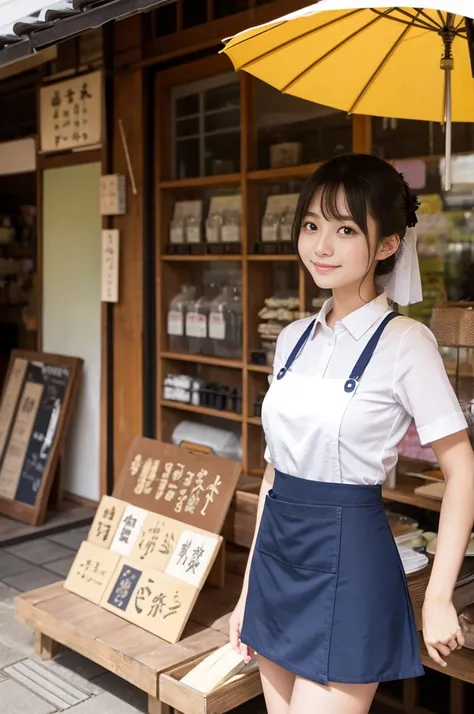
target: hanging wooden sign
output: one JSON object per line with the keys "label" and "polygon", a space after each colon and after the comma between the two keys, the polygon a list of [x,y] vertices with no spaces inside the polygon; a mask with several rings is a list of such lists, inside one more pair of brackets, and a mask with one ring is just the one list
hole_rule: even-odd
{"label": "hanging wooden sign", "polygon": [[43,153],[55,152],[81,148],[91,146],[101,145],[103,138],[104,113],[103,108],[103,78],[101,70],[85,75],[75,76],[61,82],[47,85],[40,89],[40,148]]}
{"label": "hanging wooden sign", "polygon": [[0,405],[0,513],[35,526],[43,523],[53,483],[67,431],[82,368],[82,359],[27,351],[13,350],[11,356]]}
{"label": "hanging wooden sign", "polygon": [[141,437],[136,437],[133,442],[113,495],[122,500],[148,510],[213,533],[220,533],[241,472],[241,463],[209,454],[197,454],[188,449]]}

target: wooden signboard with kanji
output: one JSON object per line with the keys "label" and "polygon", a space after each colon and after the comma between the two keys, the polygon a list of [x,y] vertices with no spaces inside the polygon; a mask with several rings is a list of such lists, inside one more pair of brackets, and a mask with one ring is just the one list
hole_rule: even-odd
{"label": "wooden signboard with kanji", "polygon": [[82,371],[82,359],[20,350],[13,350],[11,356],[0,405],[0,513],[34,526],[43,524],[54,479],[56,475]]}
{"label": "wooden signboard with kanji", "polygon": [[198,454],[188,449],[137,436],[133,441],[124,466],[113,494],[116,498],[143,509],[160,514],[212,533],[220,533],[230,505],[241,471],[241,463],[212,455]]}
{"label": "wooden signboard with kanji", "polygon": [[96,604],[100,603],[119,563],[121,557],[109,551],[84,540],[81,545],[64,584],[65,589],[79,595]]}

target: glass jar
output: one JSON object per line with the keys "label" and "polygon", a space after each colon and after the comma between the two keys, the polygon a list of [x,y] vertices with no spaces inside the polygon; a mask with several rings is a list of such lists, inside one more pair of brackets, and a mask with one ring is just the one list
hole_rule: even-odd
{"label": "glass jar", "polygon": [[169,348],[170,352],[186,352],[188,347],[185,331],[186,320],[186,316],[189,306],[195,298],[196,294],[196,289],[194,286],[184,285],[179,293],[170,301],[167,318],[167,329]]}
{"label": "glass jar", "polygon": [[184,243],[185,239],[185,229],[184,220],[180,217],[173,219],[170,223],[170,228],[169,239],[171,244],[180,244]]}
{"label": "glass jar", "polygon": [[221,358],[238,360],[242,358],[242,309],[241,290],[239,286],[224,286],[220,295],[212,302],[209,320],[209,332],[212,342],[214,355]]}
{"label": "glass jar", "polygon": [[201,228],[200,223],[196,217],[192,216],[187,216],[185,223],[185,227],[186,243],[191,244],[197,244],[201,242]]}
{"label": "glass jar", "polygon": [[280,220],[278,215],[269,213],[264,215],[262,222],[261,229],[261,242],[277,242],[279,238],[279,228]]}
{"label": "glass jar", "polygon": [[187,340],[188,349],[190,353],[194,354],[213,355],[213,350],[212,341],[209,335],[209,317],[211,310],[211,305],[217,294],[217,288],[214,283],[210,283],[205,289],[204,294],[193,301],[189,304],[186,317],[186,327],[185,331]]}
{"label": "glass jar", "polygon": [[285,242],[291,242],[292,238],[292,233],[293,225],[295,217],[295,212],[288,210],[282,214],[280,219],[279,234],[279,240]]}
{"label": "glass jar", "polygon": [[229,211],[225,213],[223,224],[221,228],[221,241],[224,243],[239,243],[241,240],[241,224],[240,213],[237,211]]}
{"label": "glass jar", "polygon": [[221,214],[216,213],[209,216],[206,222],[206,241],[209,243],[217,243],[221,242],[221,227],[222,229],[223,218]]}

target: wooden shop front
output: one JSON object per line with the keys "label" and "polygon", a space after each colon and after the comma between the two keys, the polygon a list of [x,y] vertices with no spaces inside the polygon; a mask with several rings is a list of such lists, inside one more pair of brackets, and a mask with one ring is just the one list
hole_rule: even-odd
{"label": "wooden shop front", "polygon": [[[295,199],[304,181],[320,162],[347,151],[372,152],[392,161],[421,196],[420,262],[427,293],[425,301],[409,314],[429,323],[434,302],[444,293],[450,301],[473,300],[462,267],[473,250],[474,230],[464,177],[472,167],[474,128],[469,125],[455,125],[453,139],[457,165],[456,190],[446,197],[441,190],[442,129],[433,124],[354,116],[285,96],[244,74],[234,74],[227,58],[218,54],[222,38],[308,4],[297,0],[191,0],[179,0],[152,12],[119,22],[107,31],[107,60],[104,67],[108,138],[100,154],[103,173],[125,175],[127,186],[126,212],[104,219],[103,227],[119,231],[120,250],[118,300],[102,305],[101,469],[101,495],[113,493],[131,444],[136,435],[173,443],[196,442],[242,464],[242,476],[222,531],[229,551],[228,566],[233,571],[227,588],[206,592],[207,606],[193,614],[191,621],[204,632],[172,646],[172,656],[155,653],[156,636],[146,633],[141,652],[136,652],[136,629],[121,624],[58,586],[22,597],[16,613],[40,633],[38,649],[48,656],[55,640],[76,649],[134,682],[150,694],[150,711],[163,711],[156,694],[170,692],[168,704],[178,707],[176,698],[183,666],[225,642],[228,617],[234,603],[254,528],[264,449],[260,407],[270,377],[274,339],[282,324],[317,310],[323,298],[308,281],[288,240]],[[439,674],[426,658],[427,676],[422,680],[382,686],[378,697],[390,710],[418,714],[468,714],[474,705],[474,661],[472,649],[452,656],[450,667]],[[421,471],[430,466],[430,452],[421,450],[410,435],[394,488],[384,488],[384,498],[426,530],[436,530],[440,498],[418,493]],[[442,348],[447,368],[464,405],[473,399],[473,346],[447,343]],[[228,703],[245,701],[260,692],[254,672],[233,684]],[[429,570],[409,581],[418,616]],[[461,610],[474,600],[466,584],[458,601]],[[183,712],[196,700],[184,693],[181,703]],[[101,632],[90,630],[88,622],[96,623]],[[221,702],[213,711],[228,711]]]}

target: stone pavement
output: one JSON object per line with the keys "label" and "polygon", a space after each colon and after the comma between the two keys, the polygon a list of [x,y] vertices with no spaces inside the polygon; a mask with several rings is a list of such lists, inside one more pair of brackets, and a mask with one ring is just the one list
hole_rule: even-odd
{"label": "stone pavement", "polygon": [[34,655],[32,631],[14,618],[13,599],[19,594],[64,579],[68,572],[80,544],[87,535],[88,527],[84,527],[0,549],[0,714],[51,714],[65,711],[74,714],[134,714],[147,711],[147,702],[144,693],[87,660],[68,650],[61,654],[53,661],[44,662]]}
{"label": "stone pavement", "polygon": [[[57,712],[66,712],[72,714],[138,714],[147,712],[147,699],[144,693],[102,668],[72,652],[66,650],[51,661],[44,662],[35,656],[32,631],[14,618],[13,601],[17,595],[64,579],[69,571],[80,543],[86,538],[89,526],[37,539],[0,549],[0,714],[53,714]],[[265,714],[263,699],[261,697],[234,711],[234,714]]]}

